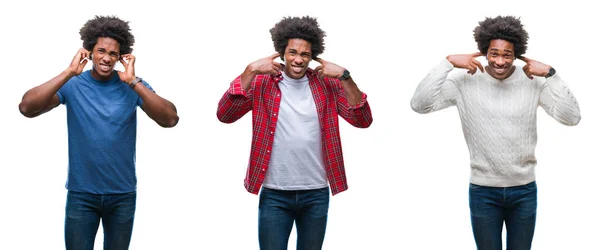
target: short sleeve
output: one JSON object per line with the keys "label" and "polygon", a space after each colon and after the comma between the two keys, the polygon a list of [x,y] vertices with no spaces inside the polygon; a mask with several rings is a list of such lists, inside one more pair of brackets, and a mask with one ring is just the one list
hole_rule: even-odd
{"label": "short sleeve", "polygon": [[71,92],[70,88],[71,84],[71,80],[69,80],[58,90],[56,94],[58,97],[61,104],[66,104]]}

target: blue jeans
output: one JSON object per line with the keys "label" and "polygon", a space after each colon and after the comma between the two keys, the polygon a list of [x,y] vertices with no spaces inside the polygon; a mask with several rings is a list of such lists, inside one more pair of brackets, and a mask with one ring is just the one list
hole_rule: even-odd
{"label": "blue jeans", "polygon": [[472,227],[475,240],[478,250],[502,250],[502,235],[503,223],[506,223],[506,242],[507,250],[530,250],[534,232],[536,219],[537,199],[537,187],[535,181],[524,185],[504,188],[480,186],[474,184],[470,184],[469,197]]}
{"label": "blue jeans", "polygon": [[263,187],[260,194],[259,209],[259,244],[261,250],[286,250],[288,245],[288,241],[294,222],[296,223],[297,239],[297,250],[312,250],[321,249],[324,239],[326,227],[329,204],[329,187],[319,189],[307,190],[288,191],[268,189]]}
{"label": "blue jeans", "polygon": [[93,250],[94,242],[101,217],[104,231],[104,250],[124,250],[128,249],[132,233],[133,223],[136,204],[136,192],[120,194],[101,195],[69,191],[67,195],[65,222],[65,244],[67,250]]}

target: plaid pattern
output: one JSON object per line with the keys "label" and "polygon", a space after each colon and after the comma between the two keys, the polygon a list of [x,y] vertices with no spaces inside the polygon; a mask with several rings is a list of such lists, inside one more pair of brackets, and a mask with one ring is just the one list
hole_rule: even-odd
{"label": "plaid pattern", "polygon": [[[219,102],[217,114],[218,119],[225,123],[233,123],[252,109],[252,124],[253,130],[249,163],[244,183],[245,188],[251,193],[258,194],[268,168],[281,99],[281,94],[277,83],[282,80],[281,72],[276,75],[257,75],[254,79],[249,90],[245,92],[241,84],[241,77],[239,76],[234,80]],[[345,191],[348,187],[345,173],[339,129],[338,114],[345,120],[355,127],[362,128],[369,127],[372,122],[372,117],[366,94],[362,94],[361,102],[353,107],[348,104],[341,82],[337,79],[329,78],[319,79],[315,71],[308,69],[306,74],[309,80],[309,84],[314,98],[321,128],[323,157],[328,180],[333,195]]]}

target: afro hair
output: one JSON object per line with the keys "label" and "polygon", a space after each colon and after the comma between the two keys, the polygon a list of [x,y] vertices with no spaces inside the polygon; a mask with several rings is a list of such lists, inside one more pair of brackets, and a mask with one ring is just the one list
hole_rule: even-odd
{"label": "afro hair", "polygon": [[87,21],[80,30],[79,33],[83,42],[83,47],[87,50],[91,51],[96,44],[99,37],[108,37],[117,41],[120,46],[120,54],[130,54],[133,49],[132,47],[134,43],[134,37],[130,31],[129,23],[114,16],[95,16],[95,18]]}
{"label": "afro hair", "polygon": [[516,18],[512,16],[498,16],[494,18],[487,18],[479,23],[479,25],[474,30],[474,38],[481,53],[486,54],[490,45],[491,40],[500,39],[505,40],[513,44],[515,56],[519,57],[525,53],[527,49],[528,35],[519,18]]}
{"label": "afro hair", "polygon": [[272,28],[270,30],[275,50],[280,54],[282,59],[289,41],[287,40],[296,38],[303,39],[311,44],[311,53],[312,59],[316,59],[319,55],[323,53],[325,48],[324,43],[325,32],[320,28],[316,19],[308,16],[303,17],[285,17]]}

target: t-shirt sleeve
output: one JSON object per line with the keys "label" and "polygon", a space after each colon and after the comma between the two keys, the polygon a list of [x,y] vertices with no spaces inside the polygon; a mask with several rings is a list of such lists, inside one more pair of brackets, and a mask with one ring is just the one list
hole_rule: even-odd
{"label": "t-shirt sleeve", "polygon": [[[155,90],[144,80],[142,80],[143,85],[149,89],[153,92],[155,92]],[[137,104],[140,108],[142,106],[143,102],[142,98],[138,96],[137,103]]]}
{"label": "t-shirt sleeve", "polygon": [[56,93],[56,94],[58,97],[61,104],[66,104],[69,96],[71,92],[70,88],[71,82],[71,80],[68,80]]}

